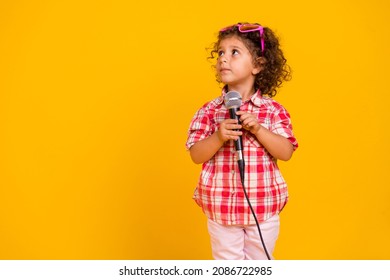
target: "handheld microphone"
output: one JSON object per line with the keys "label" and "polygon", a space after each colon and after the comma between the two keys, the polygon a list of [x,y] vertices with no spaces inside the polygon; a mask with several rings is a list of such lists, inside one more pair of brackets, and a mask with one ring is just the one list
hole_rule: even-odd
{"label": "handheld microphone", "polygon": [[[238,140],[235,140],[235,149],[239,158],[237,159],[242,185],[244,193],[252,214],[256,223],[260,239],[268,260],[271,260],[271,258],[266,247],[261,231],[259,223],[255,212],[252,206],[250,201],[246,189],[245,191],[244,181],[245,161],[244,163],[243,153],[242,136],[240,136]],[[240,124],[239,117],[236,113],[239,109],[242,103],[242,98],[240,93],[234,91],[230,91],[225,94],[224,101],[225,105],[229,110],[230,118],[238,120],[239,125]]]}
{"label": "handheld microphone", "polygon": [[[239,109],[242,103],[242,99],[240,93],[239,93],[235,91],[230,91],[225,94],[224,101],[225,105],[229,110],[230,118],[238,120],[238,123],[241,124],[239,120],[239,116],[237,116],[236,112],[240,110]],[[242,136],[239,136],[239,139],[234,141],[235,147],[235,149],[237,153],[237,161],[239,169],[242,184],[244,184],[244,178],[245,164],[243,154]]]}

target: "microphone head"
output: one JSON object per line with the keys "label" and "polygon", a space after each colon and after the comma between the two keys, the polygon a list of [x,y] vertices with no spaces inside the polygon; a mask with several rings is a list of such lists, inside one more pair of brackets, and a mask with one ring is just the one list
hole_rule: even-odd
{"label": "microphone head", "polygon": [[224,101],[225,105],[228,109],[233,108],[238,108],[241,106],[242,102],[242,99],[241,94],[235,91],[230,91],[225,94]]}

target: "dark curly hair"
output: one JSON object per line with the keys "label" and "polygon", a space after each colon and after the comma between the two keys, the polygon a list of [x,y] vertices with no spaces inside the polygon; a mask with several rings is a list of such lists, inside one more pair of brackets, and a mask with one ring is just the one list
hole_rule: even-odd
{"label": "dark curly hair", "polygon": [[[260,90],[262,95],[267,95],[271,97],[275,96],[279,87],[280,87],[283,81],[287,81],[291,79],[291,70],[283,53],[280,47],[279,40],[272,30],[267,27],[263,27],[264,32],[263,34],[265,47],[263,53],[261,49],[260,38],[260,34],[258,31],[241,33],[238,28],[238,24],[231,27],[233,28],[228,28],[219,32],[218,39],[214,44],[211,50],[209,59],[215,59],[218,55],[218,49],[221,41],[226,38],[234,36],[238,37],[246,46],[252,55],[254,65],[260,65],[263,69],[256,75],[255,82],[255,88]],[[221,82],[217,74],[217,82]],[[240,24],[250,24],[248,23],[237,23]],[[255,25],[259,25],[256,22]]]}

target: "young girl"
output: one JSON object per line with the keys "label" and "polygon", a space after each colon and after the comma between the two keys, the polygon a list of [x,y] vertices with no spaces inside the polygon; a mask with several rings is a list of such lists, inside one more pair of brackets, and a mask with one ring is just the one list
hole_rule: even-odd
{"label": "young girl", "polygon": [[[272,99],[281,83],[290,78],[290,72],[276,36],[270,29],[257,24],[241,23],[221,29],[211,54],[211,58],[217,56],[216,69],[217,81],[224,84],[222,95],[202,106],[195,114],[190,125],[186,146],[194,163],[202,164],[202,169],[198,184],[194,194],[194,199],[203,210],[207,217],[213,257],[217,259],[262,259],[271,258],[279,231],[279,214],[285,205],[288,197],[287,187],[278,167],[277,160],[289,160],[298,144],[293,134],[290,116],[283,106]],[[237,112],[240,122],[229,117],[229,112],[224,103],[224,97],[228,91],[235,91],[241,94],[242,104]],[[244,186],[241,182],[234,142],[242,137],[245,166]],[[261,229],[260,234],[242,188],[245,187],[248,197]]]}

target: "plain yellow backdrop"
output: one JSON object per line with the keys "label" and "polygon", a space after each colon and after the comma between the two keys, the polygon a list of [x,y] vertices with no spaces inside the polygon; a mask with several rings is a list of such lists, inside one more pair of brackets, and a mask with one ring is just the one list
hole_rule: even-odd
{"label": "plain yellow backdrop", "polygon": [[211,259],[205,216],[191,199],[201,167],[192,163],[184,145],[190,119],[203,103],[221,94],[205,49],[213,43],[219,28],[241,21],[258,22],[273,29],[278,35],[293,72],[293,80],[284,84],[276,98],[289,110],[300,146],[290,161],[279,163],[289,185],[290,201],[281,215],[281,231],[275,253],[276,259],[390,259],[390,209],[389,118],[390,4],[383,0],[275,1],[213,2],[202,0],[190,2],[173,0],[138,2],[121,0],[107,1],[30,1],[0,1],[0,259]]}

